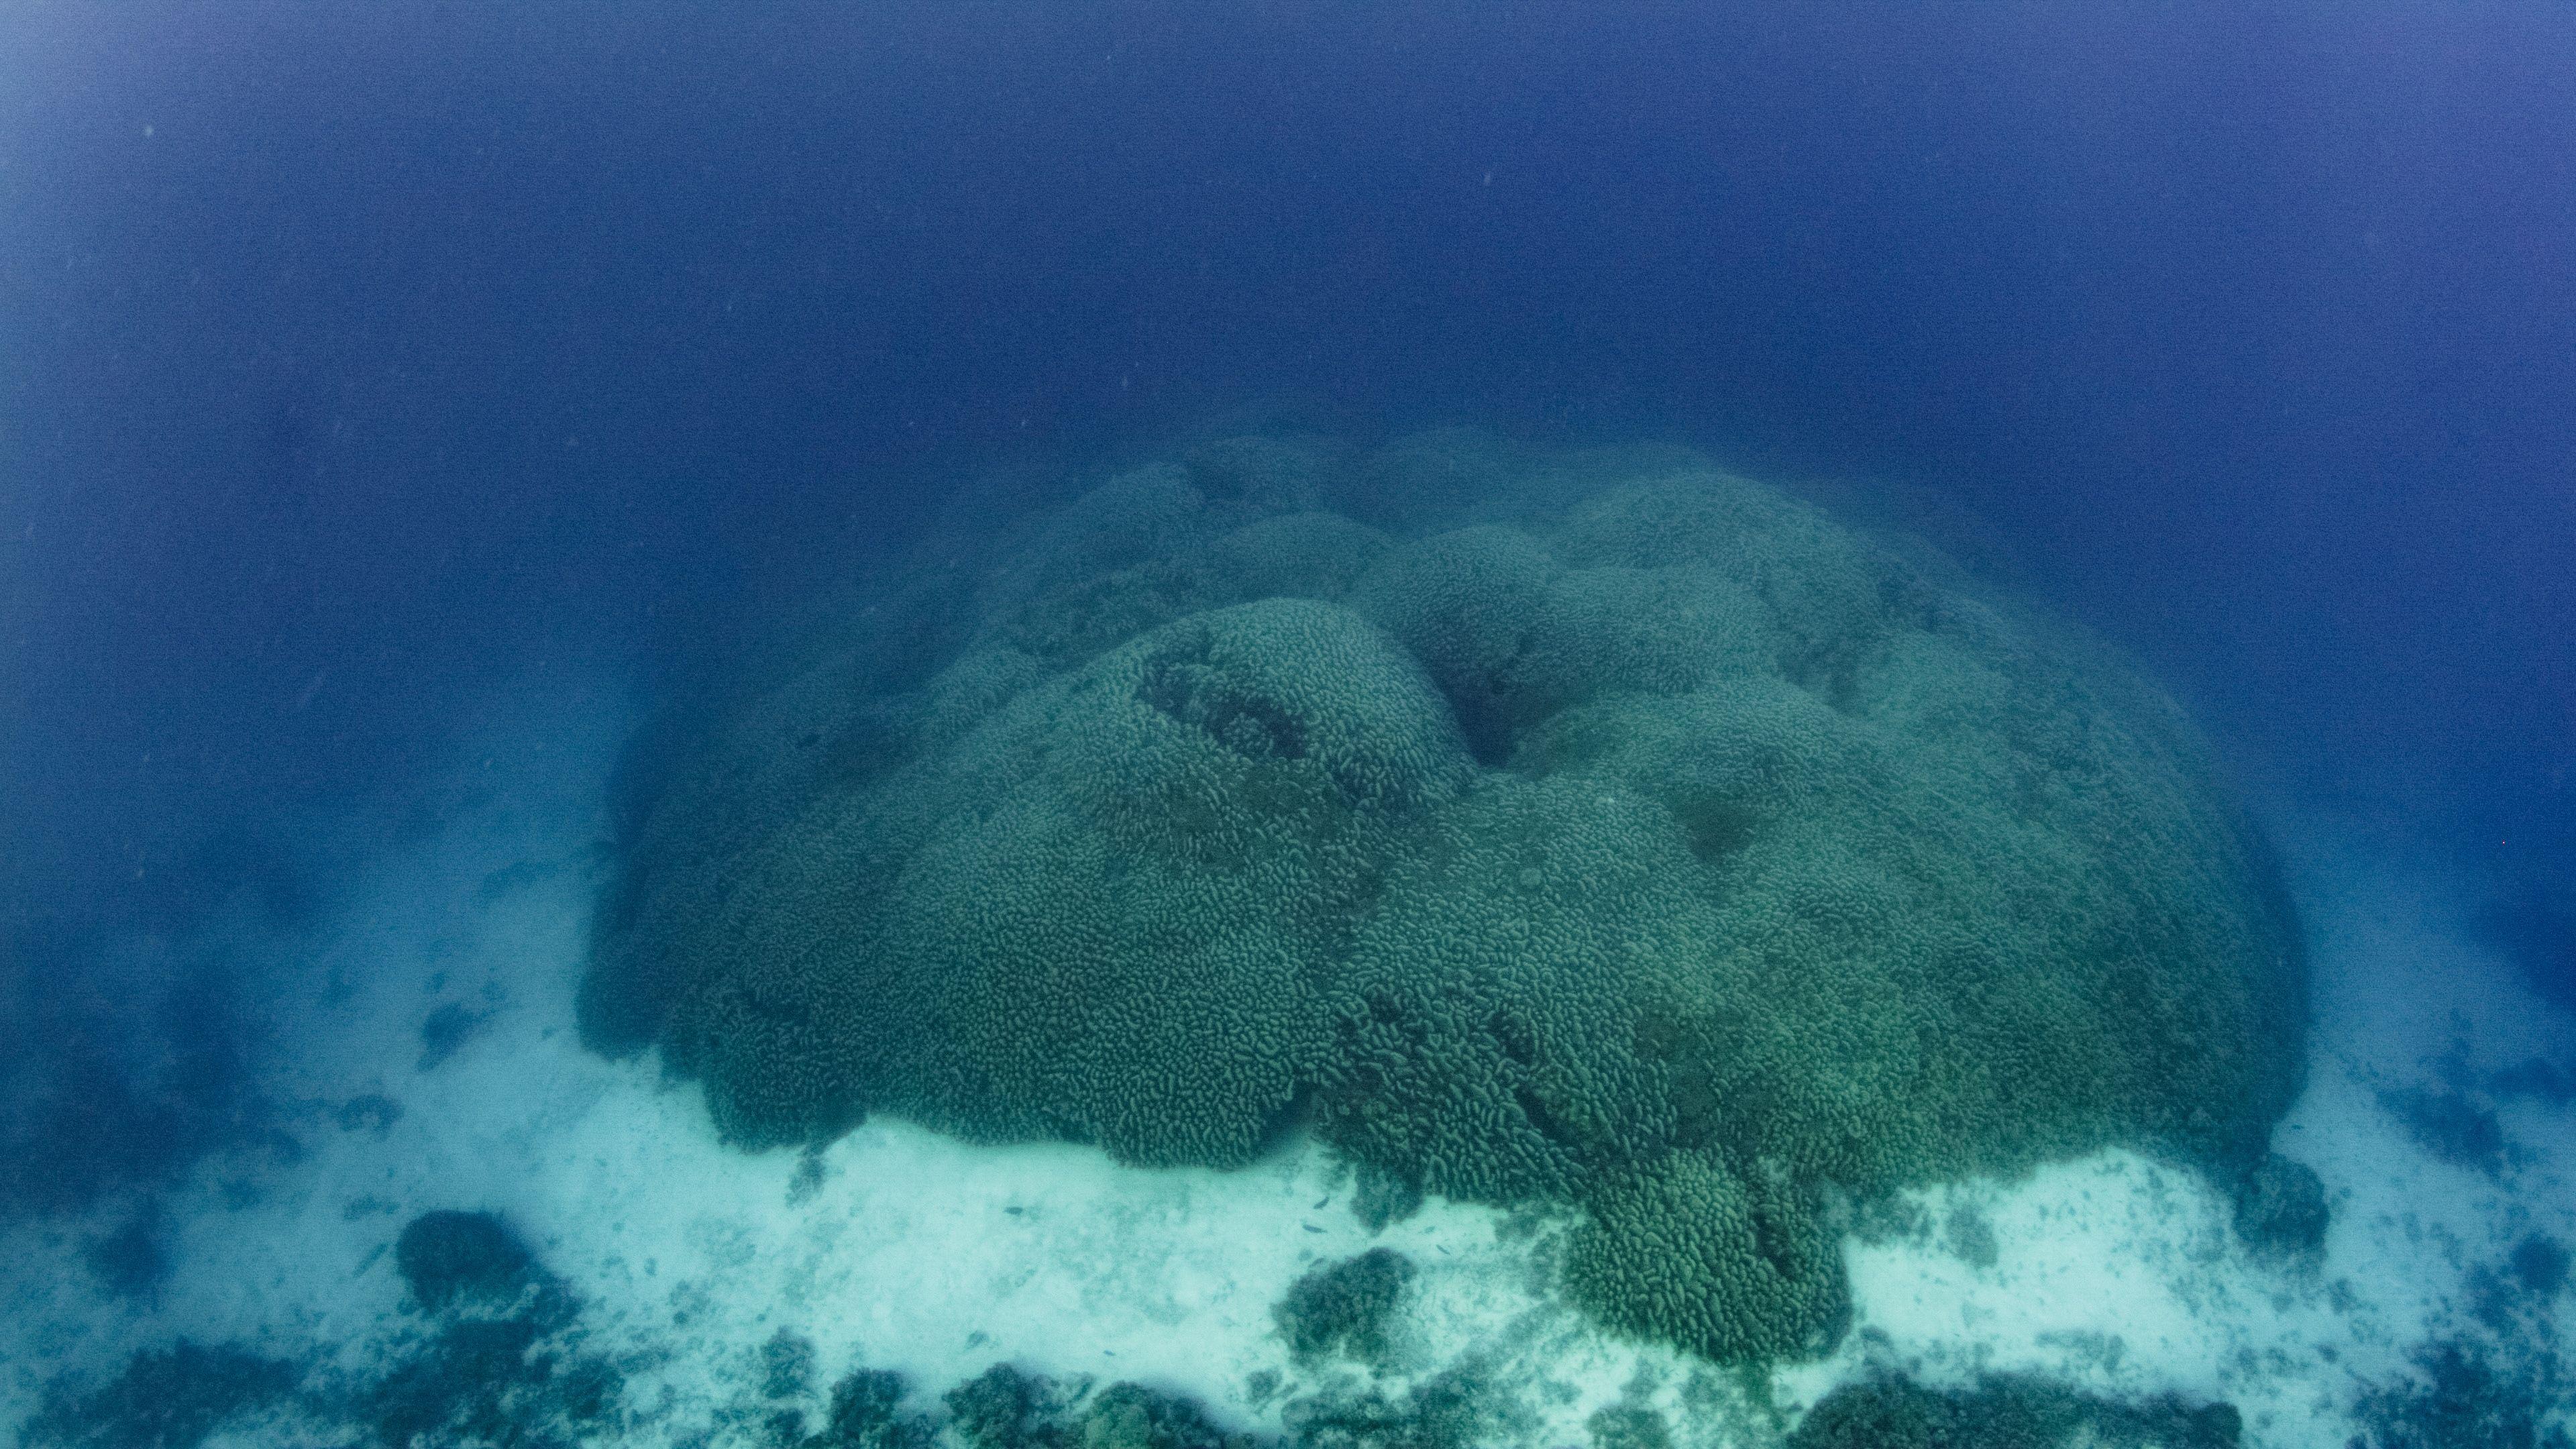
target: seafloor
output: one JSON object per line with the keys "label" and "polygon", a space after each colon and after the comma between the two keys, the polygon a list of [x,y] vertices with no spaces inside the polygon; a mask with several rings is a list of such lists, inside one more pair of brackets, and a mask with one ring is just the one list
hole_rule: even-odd
{"label": "seafloor", "polygon": [[[2564,1023],[2478,941],[2474,893],[2398,829],[2276,801],[2267,808],[2313,948],[2315,1016],[2309,1081],[2275,1146],[2322,1177],[2331,1214],[2321,1257],[2265,1255],[2231,1228],[2229,1206],[2197,1176],[2115,1150],[2032,1174],[1915,1194],[1847,1238],[1855,1325],[1832,1358],[1751,1375],[1617,1340],[1563,1304],[1554,1286],[1562,1220],[1443,1202],[1374,1233],[1354,1209],[1357,1184],[1322,1149],[1295,1143],[1246,1171],[1132,1170],[1079,1146],[972,1147],[881,1117],[821,1150],[748,1156],[717,1144],[700,1091],[583,1050],[573,1023],[587,915],[607,864],[604,785],[634,706],[612,683],[538,673],[493,696],[442,779],[402,802],[308,825],[346,864],[340,889],[302,925],[235,924],[200,942],[132,941],[138,960],[216,953],[264,962],[259,1093],[279,1105],[270,1131],[205,1160],[157,1202],[158,1278],[102,1271],[137,1202],[11,1227],[0,1242],[0,1432],[32,1444],[673,1443],[1204,1443],[1237,1432],[1332,1444],[1754,1445],[1781,1442],[1837,1385],[1910,1380],[1966,1416],[1999,1393],[2074,1390],[2105,1406],[2233,1406],[2235,1423],[2182,1416],[2132,1437],[2287,1446],[2548,1444],[2571,1429],[2568,1244],[2576,1241],[2576,1118]],[[490,1267],[485,1291],[431,1303],[404,1228],[434,1210],[491,1213],[531,1258]],[[1335,1280],[1385,1309],[1349,1332],[1280,1310],[1302,1277],[1382,1248],[1411,1266]],[[2065,1441],[2115,1442],[2125,1433],[2088,1420]]]}

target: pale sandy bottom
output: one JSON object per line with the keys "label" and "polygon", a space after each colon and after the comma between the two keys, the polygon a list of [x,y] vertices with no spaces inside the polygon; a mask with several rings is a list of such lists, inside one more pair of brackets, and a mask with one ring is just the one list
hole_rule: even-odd
{"label": "pale sandy bottom", "polygon": [[[615,690],[535,684],[494,704],[454,771],[398,829],[380,820],[314,822],[315,842],[343,842],[351,875],[315,922],[287,936],[243,927],[219,945],[263,973],[268,1093],[301,1155],[250,1148],[207,1161],[164,1204],[174,1273],[148,1302],[104,1298],[81,1263],[80,1245],[108,1219],[19,1227],[0,1243],[0,1438],[13,1438],[49,1384],[111,1377],[126,1353],[187,1336],[358,1373],[419,1333],[388,1247],[409,1216],[438,1207],[500,1211],[583,1301],[587,1346],[620,1362],[638,1441],[726,1442],[753,1398],[759,1347],[782,1327],[812,1339],[826,1379],[859,1362],[906,1373],[923,1399],[1001,1360],[1052,1375],[1136,1380],[1201,1398],[1223,1421],[1276,1430],[1286,1405],[1361,1371],[1293,1368],[1270,1308],[1309,1266],[1385,1243],[1418,1263],[1387,1388],[1468,1360],[1519,1400],[1511,1438],[1581,1444],[1590,1413],[1623,1398],[1666,1408],[1683,1444],[1764,1443],[1834,1384],[1877,1365],[1962,1384],[1982,1370],[2040,1370],[2101,1391],[2223,1397],[2239,1405],[2254,1445],[2341,1445],[2357,1394],[2411,1374],[2410,1355],[2464,1323],[2475,1281],[2535,1230],[2576,1242],[2576,1122],[2564,1104],[2507,1095],[2496,1107],[2510,1147],[2496,1171],[2441,1160],[2389,1112],[2385,1095],[2541,1058],[2567,1068],[2569,1031],[2472,942],[2463,886],[2413,862],[2405,843],[2321,814],[2279,820],[2316,953],[2317,1032],[2311,1084],[2275,1141],[2324,1178],[2334,1215],[2323,1264],[2258,1262],[2233,1237],[2224,1201],[2195,1176],[2114,1151],[2008,1183],[1970,1182],[1916,1195],[1921,1231],[1849,1243],[1856,1327],[1837,1356],[1746,1386],[1666,1352],[1613,1341],[1560,1303],[1553,1284],[1561,1221],[1441,1202],[1374,1237],[1352,1213],[1348,1175],[1310,1144],[1243,1172],[1135,1171],[1073,1146],[971,1147],[879,1118],[805,1163],[792,1151],[749,1156],[717,1145],[695,1089],[662,1084],[651,1060],[611,1064],[580,1049],[571,1018],[588,902],[602,870],[601,787],[626,715]],[[482,1018],[450,1059],[423,1071],[422,1022],[449,1005]],[[402,1109],[382,1130],[342,1108],[373,1093]]]}

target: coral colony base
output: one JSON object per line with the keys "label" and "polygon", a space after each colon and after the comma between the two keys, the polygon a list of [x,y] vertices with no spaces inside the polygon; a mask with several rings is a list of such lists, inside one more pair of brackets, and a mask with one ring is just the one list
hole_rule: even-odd
{"label": "coral colony base", "polygon": [[[614,692],[556,682],[497,700],[464,767],[390,827],[317,821],[366,866],[310,925],[238,924],[206,947],[275,961],[261,1092],[274,1128],[151,1199],[0,1226],[0,1428],[31,1445],[1349,1446],[2460,1445],[2565,1443],[2569,1361],[2556,1332],[2576,1214],[2564,1042],[2504,972],[2463,944],[2453,896],[2387,866],[2405,847],[2293,816],[2287,892],[2171,704],[2095,647],[1983,595],[1924,548],[1857,533],[1782,493],[1661,451],[1550,456],[1447,433],[1360,455],[1306,442],[1236,439],[1115,477],[985,549],[863,584],[799,620],[737,681],[633,734]],[[2289,899],[2314,921],[2316,1008]]]}

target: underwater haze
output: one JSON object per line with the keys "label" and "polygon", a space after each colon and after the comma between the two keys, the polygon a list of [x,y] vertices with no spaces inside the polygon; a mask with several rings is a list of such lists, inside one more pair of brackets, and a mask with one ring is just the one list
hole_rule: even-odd
{"label": "underwater haze", "polygon": [[1297,3],[486,4],[0,0],[0,1439],[34,1446],[567,1445],[1398,1449],[1950,1445],[2542,1446],[2576,1444],[2576,15],[2564,4]]}

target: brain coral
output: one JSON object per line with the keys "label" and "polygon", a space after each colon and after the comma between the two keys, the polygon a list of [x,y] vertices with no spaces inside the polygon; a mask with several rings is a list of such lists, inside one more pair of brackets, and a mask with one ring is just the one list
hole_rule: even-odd
{"label": "brain coral", "polygon": [[1783,493],[1668,453],[1541,456],[1446,433],[1359,459],[1288,441],[1235,440],[1120,477],[1009,533],[976,568],[901,581],[820,633],[653,775],[601,904],[581,1009],[586,1040],[613,1053],[658,1045],[672,1070],[702,1079],[720,1128],[751,1145],[814,1138],[880,1109],[975,1139],[1072,1139],[1133,1163],[1237,1165],[1301,1122],[1371,1170],[1466,1200],[1558,1203],[1578,1213],[1567,1288],[1606,1323],[1727,1360],[1810,1352],[1838,1333],[1846,1302],[1830,1202],[2125,1142],[2247,1172],[2297,1084],[2305,998],[2296,935],[2253,835],[2214,786],[2192,731],[2167,699],[2084,640],[1983,597],[1926,554],[1880,545]]}

